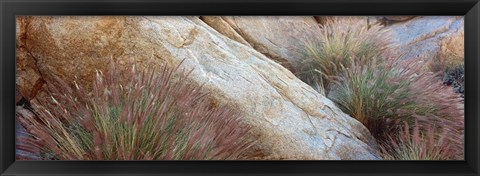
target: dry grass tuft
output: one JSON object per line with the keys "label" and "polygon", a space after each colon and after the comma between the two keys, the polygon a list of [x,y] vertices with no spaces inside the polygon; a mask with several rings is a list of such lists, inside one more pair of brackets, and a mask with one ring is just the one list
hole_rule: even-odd
{"label": "dry grass tuft", "polygon": [[[160,68],[150,68],[145,71],[140,71],[133,66],[131,70],[120,72],[113,63],[107,75],[98,70],[92,92],[88,94],[82,86],[74,83],[75,87],[71,88],[63,80],[57,79],[57,84],[48,88],[53,105],[47,100],[40,100],[39,105],[33,107],[38,118],[28,118],[19,114],[19,121],[33,137],[20,139],[23,147],[31,147],[38,148],[44,153],[52,154],[53,159],[60,160],[207,160],[240,159],[241,154],[252,145],[252,141],[246,136],[250,128],[241,122],[239,114],[228,106],[222,105],[212,108],[208,100],[208,96],[202,88],[193,86],[187,83],[190,72],[181,71],[177,68],[173,69],[164,66]],[[174,82],[172,79],[176,72],[180,72]]]}
{"label": "dry grass tuft", "polygon": [[403,129],[398,133],[398,137],[390,137],[390,142],[382,147],[382,153],[384,158],[388,160],[446,160],[455,159],[455,149],[448,139],[449,136],[452,136],[445,130],[439,129],[433,126],[429,125],[425,126],[421,126],[415,122],[412,130],[406,122]]}

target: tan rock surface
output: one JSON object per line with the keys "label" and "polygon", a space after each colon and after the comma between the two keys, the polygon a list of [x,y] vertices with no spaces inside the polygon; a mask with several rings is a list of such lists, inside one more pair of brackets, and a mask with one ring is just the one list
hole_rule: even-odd
{"label": "tan rock surface", "polygon": [[[90,85],[96,69],[104,69],[113,58],[129,68],[133,62],[141,67],[159,63],[177,64],[184,60],[182,67],[193,70],[190,81],[195,84],[203,84],[206,89],[210,91],[213,98],[222,103],[227,103],[241,110],[247,123],[253,126],[252,134],[258,141],[249,154],[254,159],[379,159],[372,146],[375,146],[374,140],[366,128],[357,121],[345,114],[329,100],[298,79],[289,71],[252,48],[221,35],[196,17],[33,17],[19,27],[26,32],[25,48],[36,60],[36,67],[48,85],[54,74],[69,81],[76,80],[80,83]],[[281,21],[291,25],[298,24],[296,20],[286,19]],[[30,85],[17,82],[19,89],[27,89]],[[241,26],[251,19],[233,20]],[[293,54],[286,51],[287,47],[279,47],[279,53]],[[33,59],[27,55],[20,55],[21,59],[29,60]],[[23,70],[29,71],[36,68],[19,66]],[[266,41],[275,35],[263,37],[261,41]],[[287,42],[282,40],[271,45]]]}
{"label": "tan rock surface", "polygon": [[221,17],[229,24],[256,50],[279,63],[286,68],[294,72],[297,67],[297,64],[303,60],[304,55],[301,50],[299,50],[304,43],[305,39],[311,38],[312,36],[317,35],[320,29],[315,18],[311,16],[290,16],[286,17],[274,16],[230,16],[226,17]]}

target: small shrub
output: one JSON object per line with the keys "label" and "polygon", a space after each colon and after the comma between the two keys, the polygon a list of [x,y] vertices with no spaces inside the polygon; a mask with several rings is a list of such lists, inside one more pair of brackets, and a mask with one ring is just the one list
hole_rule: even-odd
{"label": "small shrub", "polygon": [[452,38],[448,40],[441,42],[440,47],[440,51],[428,64],[428,70],[434,72],[438,72],[442,74],[443,78],[444,84],[452,86],[455,92],[461,94],[462,97],[464,97],[464,48],[463,37],[456,38]]}
{"label": "small shrub", "polygon": [[[241,159],[242,153],[252,145],[252,141],[247,138],[249,127],[241,123],[239,114],[234,110],[224,105],[212,108],[207,95],[201,87],[191,85],[187,83],[189,73],[164,66],[158,69],[152,68],[142,71],[137,71],[134,65],[131,71],[121,72],[113,66],[105,76],[101,71],[97,72],[96,80],[91,93],[87,93],[85,89],[75,83],[74,89],[58,78],[58,87],[49,86],[50,100],[40,100],[39,105],[34,107],[37,118],[27,118],[19,114],[19,120],[34,137],[20,139],[24,147],[38,147],[44,153],[52,153],[55,160],[189,160],[218,159]],[[175,78],[175,72],[182,72]]]}
{"label": "small shrub", "polygon": [[457,93],[461,94],[461,97],[464,97],[465,90],[464,83],[464,77],[465,73],[464,69],[464,65],[461,65],[454,68],[446,70],[443,75],[443,83],[446,85],[452,86],[454,91]]}
{"label": "small shrub", "polygon": [[453,150],[453,147],[447,139],[450,134],[446,131],[441,129],[436,128],[430,125],[422,127],[416,122],[411,130],[408,124],[409,123],[405,123],[403,129],[399,132],[397,137],[393,136],[394,137],[390,136],[390,140],[388,144],[385,145],[381,148],[384,159],[391,160],[449,160],[455,158]]}

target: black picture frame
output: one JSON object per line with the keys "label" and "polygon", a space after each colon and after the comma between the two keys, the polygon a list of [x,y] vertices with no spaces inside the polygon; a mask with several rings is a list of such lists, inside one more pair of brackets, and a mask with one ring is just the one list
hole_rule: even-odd
{"label": "black picture frame", "polygon": [[[234,175],[333,175],[337,176],[350,175],[410,175],[414,176],[419,175],[455,175],[470,176],[479,175],[480,142],[479,133],[478,106],[479,60],[480,3],[476,0],[232,0],[228,1],[224,0],[164,0],[160,1],[140,0],[100,0],[0,0],[0,32],[1,36],[0,83],[0,170],[1,176],[54,175]],[[15,19],[16,15],[459,15],[465,17],[465,106],[466,117],[465,151],[465,161],[15,161],[15,102]]]}

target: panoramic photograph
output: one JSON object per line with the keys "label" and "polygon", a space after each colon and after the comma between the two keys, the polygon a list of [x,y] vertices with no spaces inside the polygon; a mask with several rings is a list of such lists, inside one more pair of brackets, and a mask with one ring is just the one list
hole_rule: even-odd
{"label": "panoramic photograph", "polygon": [[16,94],[15,107],[16,160],[464,160],[464,16],[16,16]]}

